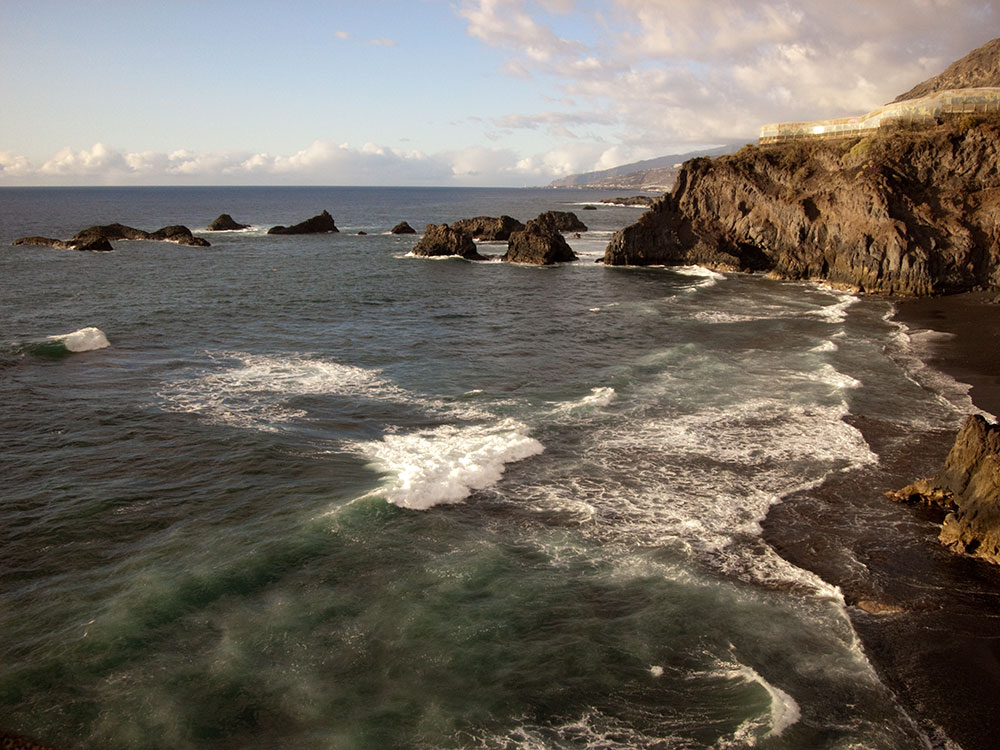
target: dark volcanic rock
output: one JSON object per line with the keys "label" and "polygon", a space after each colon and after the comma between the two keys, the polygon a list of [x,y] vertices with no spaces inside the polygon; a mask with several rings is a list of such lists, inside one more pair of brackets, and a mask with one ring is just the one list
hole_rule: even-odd
{"label": "dark volcanic rock", "polygon": [[182,225],[173,225],[162,228],[152,233],[117,223],[112,224],[93,226],[80,231],[68,242],[73,245],[80,244],[86,245],[102,239],[107,241],[124,240],[135,240],[166,241],[194,247],[209,247],[210,243],[202,238],[195,237],[188,228]]}
{"label": "dark volcanic rock", "polygon": [[391,231],[391,234],[399,235],[402,234],[416,234],[416,230],[413,229],[406,221],[402,221],[395,226]]}
{"label": "dark volcanic rock", "polygon": [[188,246],[199,247],[207,247],[211,244],[202,238],[195,237],[187,227],[182,225],[171,225],[160,229],[154,232],[149,234],[148,239],[152,240],[172,242]]}
{"label": "dark volcanic rock", "polygon": [[1000,564],[1000,426],[989,423],[980,415],[972,415],[966,419],[945,462],[943,470],[933,477],[920,480],[898,491],[886,493],[891,499],[901,502],[937,505],[951,511],[946,517],[939,536],[940,541],[957,553],[979,557],[995,564]]}
{"label": "dark volcanic rock", "polygon": [[540,265],[550,265],[556,263],[574,261],[578,259],[561,233],[550,225],[531,219],[524,230],[512,233],[508,243],[508,252],[500,259],[505,262],[524,263]]}
{"label": "dark volcanic rock", "polygon": [[283,226],[275,226],[268,230],[267,234],[276,234],[287,235],[298,234],[331,233],[339,232],[331,215],[325,209],[322,213],[298,224],[287,227]]}
{"label": "dark volcanic rock", "polygon": [[922,295],[1000,286],[1000,120],[977,122],[953,122],[923,130],[891,130],[860,139],[799,141],[763,147],[748,146],[731,155],[686,161],[671,193],[660,199],[634,224],[616,233],[606,251],[605,262],[612,265],[697,264],[724,271],[766,271],[779,278],[819,280],[865,292]]}
{"label": "dark volcanic rock", "polygon": [[98,237],[92,239],[67,241],[36,236],[20,238],[14,241],[12,245],[42,246],[63,249],[85,251],[112,251],[113,247],[106,238]]}
{"label": "dark volcanic rock", "polygon": [[551,211],[546,211],[539,215],[534,221],[559,231],[587,231],[587,227],[573,212]]}
{"label": "dark volcanic rock", "polygon": [[251,225],[245,224],[241,224],[237,222],[228,214],[223,213],[208,226],[208,231],[235,231],[248,228]]}
{"label": "dark volcanic rock", "polygon": [[426,257],[451,256],[459,256],[469,260],[485,260],[484,256],[480,255],[472,238],[468,232],[454,228],[446,224],[437,225],[428,224],[422,237],[412,251],[414,255]]}
{"label": "dark volcanic rock", "polygon": [[70,249],[84,251],[113,251],[111,240],[128,240],[168,241],[195,247],[209,247],[210,243],[202,238],[195,237],[188,228],[182,225],[168,226],[151,233],[116,223],[108,225],[96,225],[80,231],[68,241],[39,237],[25,237],[14,241],[13,245],[27,245],[48,246],[60,249]]}
{"label": "dark volcanic rock", "polygon": [[111,241],[122,240],[147,240],[151,238],[148,232],[118,223],[106,225],[95,225],[80,231],[71,238],[70,242],[81,241],[85,242],[101,238]]}
{"label": "dark volcanic rock", "polygon": [[481,216],[469,219],[463,219],[452,223],[451,227],[468,232],[472,237],[485,241],[508,241],[512,232],[521,231],[526,226],[516,219],[506,215],[498,217]]}

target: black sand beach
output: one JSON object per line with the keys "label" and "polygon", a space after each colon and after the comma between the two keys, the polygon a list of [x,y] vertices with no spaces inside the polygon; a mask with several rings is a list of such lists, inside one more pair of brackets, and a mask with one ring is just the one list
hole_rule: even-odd
{"label": "black sand beach", "polygon": [[[954,747],[948,739],[967,750],[988,750],[997,747],[996,695],[1000,694],[1000,566],[954,555],[936,541],[942,516],[936,511],[893,504],[882,493],[938,471],[953,441],[955,433],[942,431],[915,435],[901,434],[894,424],[858,420],[854,423],[880,458],[879,464],[832,478],[818,488],[797,495],[774,507],[764,523],[766,537],[787,560],[817,573],[842,590],[853,624],[874,667],[938,748]],[[895,318],[909,327],[928,364],[969,385],[976,408],[1000,415],[1000,307],[991,295],[977,293],[941,298],[899,300]]]}

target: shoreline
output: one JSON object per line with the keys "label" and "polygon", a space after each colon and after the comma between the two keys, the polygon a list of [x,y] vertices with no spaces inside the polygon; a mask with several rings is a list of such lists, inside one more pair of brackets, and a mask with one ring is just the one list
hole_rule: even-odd
{"label": "shoreline", "polygon": [[995,417],[1000,416],[1000,302],[996,292],[968,292],[944,297],[909,298],[897,301],[894,319],[908,327],[911,338],[930,333],[933,337],[920,354],[926,364],[951,376],[960,382],[971,386],[969,393],[975,406]]}
{"label": "shoreline", "polygon": [[[903,708],[930,739],[931,747],[949,750],[989,750],[997,745],[992,716],[1000,681],[1000,566],[953,554],[936,540],[944,514],[938,510],[894,504],[882,494],[940,470],[958,429],[901,434],[898,425],[854,415],[847,420],[859,431],[879,458],[878,464],[828,478],[820,487],[792,495],[773,507],[762,525],[764,537],[783,558],[822,577],[842,590],[849,618],[875,671]],[[923,363],[970,386],[971,409],[1000,415],[1000,309],[995,293],[968,293],[956,296],[895,300],[894,320],[906,326]]]}

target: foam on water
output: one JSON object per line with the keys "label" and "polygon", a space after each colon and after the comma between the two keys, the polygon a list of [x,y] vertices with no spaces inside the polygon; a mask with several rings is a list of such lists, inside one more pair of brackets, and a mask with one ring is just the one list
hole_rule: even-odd
{"label": "foam on water", "polygon": [[99,329],[95,327],[86,327],[67,334],[50,335],[45,338],[49,341],[62,343],[69,352],[85,352],[105,348],[110,345],[106,335]]}
{"label": "foam on water", "polygon": [[614,402],[617,396],[615,389],[611,387],[603,386],[592,388],[589,393],[578,400],[561,403],[554,407],[553,412],[557,414],[565,414],[572,413],[582,410],[590,410],[608,406]]}
{"label": "foam on water", "polygon": [[758,685],[765,690],[770,699],[770,707],[768,715],[745,721],[734,734],[731,741],[720,743],[722,747],[754,747],[760,739],[781,736],[784,731],[798,722],[801,718],[801,709],[793,697],[770,683],[751,667],[738,663],[723,666],[717,673],[722,678]]}
{"label": "foam on water", "polygon": [[971,385],[961,382],[949,375],[928,365],[926,361],[931,355],[936,342],[950,337],[950,334],[930,330],[912,331],[904,324],[891,320],[894,311],[890,310],[883,318],[896,328],[887,347],[888,354],[901,365],[907,378],[933,397],[952,416],[948,424],[942,425],[929,424],[925,426],[942,426],[951,427],[956,418],[972,413],[981,414],[992,421],[996,421],[997,417],[977,408],[970,397]]}
{"label": "foam on water", "polygon": [[425,510],[438,505],[462,502],[474,491],[483,489],[500,481],[507,463],[519,461],[542,452],[544,448],[540,442],[530,436],[525,425],[509,419],[495,423],[463,426],[444,425],[435,428],[402,434],[390,434],[377,441],[355,444],[354,449],[366,457],[376,469],[388,475],[380,493],[392,504],[410,509]]}
{"label": "foam on water", "polygon": [[223,352],[208,355],[219,367],[207,371],[200,370],[186,378],[176,379],[165,387],[159,394],[169,409],[183,412],[196,413],[214,422],[265,430],[275,430],[278,424],[304,418],[307,412],[288,406],[289,398],[306,395],[334,395],[373,399],[410,400],[409,394],[381,376],[379,371],[331,362],[303,355],[276,356],[251,354],[242,352]]}

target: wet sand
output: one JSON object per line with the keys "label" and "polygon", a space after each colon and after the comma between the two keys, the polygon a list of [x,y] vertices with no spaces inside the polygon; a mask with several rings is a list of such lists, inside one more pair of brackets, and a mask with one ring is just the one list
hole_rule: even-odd
{"label": "wet sand", "polygon": [[896,320],[906,325],[919,338],[921,332],[936,331],[948,336],[933,336],[925,361],[930,365],[973,387],[970,394],[976,406],[992,415],[1000,417],[1000,303],[996,292],[985,293],[975,292],[953,296],[900,300],[896,305]]}
{"label": "wet sand", "polygon": [[[902,706],[931,739],[934,748],[992,750],[997,744],[996,696],[1000,694],[1000,566],[952,554],[936,540],[943,514],[933,510],[897,505],[882,494],[938,471],[955,438],[955,431],[931,431],[918,434],[899,434],[898,426],[869,419],[850,419],[881,459],[877,465],[833,477],[818,488],[792,496],[773,508],[764,523],[764,536],[788,561],[814,572],[842,590],[853,623],[871,663]],[[1000,305],[991,302],[996,295],[970,294],[952,297],[898,301],[896,319],[909,327],[926,363],[973,387],[970,393],[978,409],[1000,416]]]}

